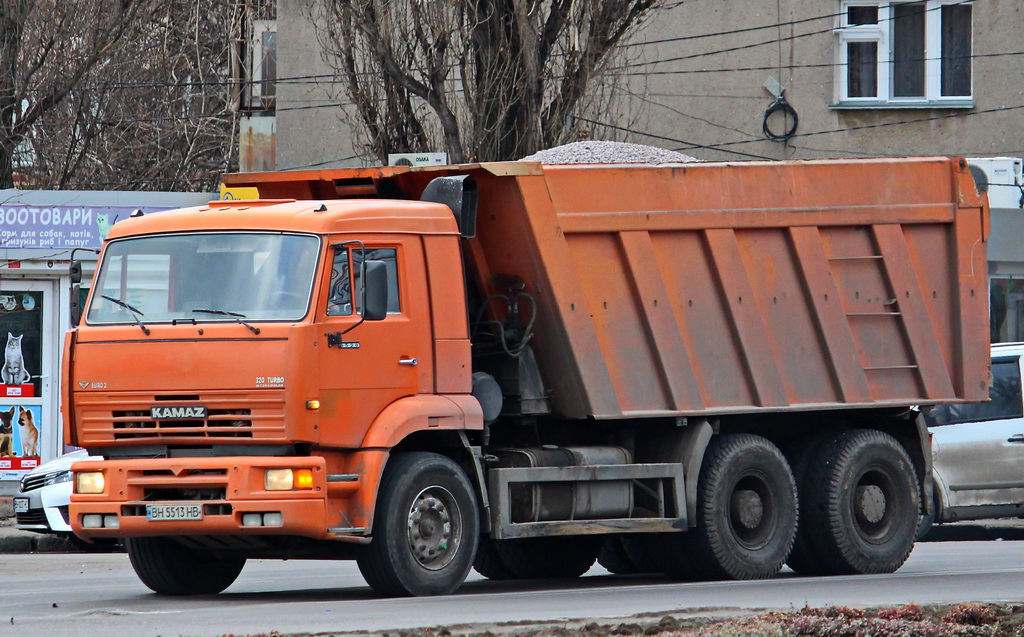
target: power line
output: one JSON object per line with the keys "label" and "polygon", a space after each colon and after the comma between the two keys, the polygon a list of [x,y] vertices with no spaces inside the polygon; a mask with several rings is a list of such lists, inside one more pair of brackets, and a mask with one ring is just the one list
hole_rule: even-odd
{"label": "power line", "polygon": [[683,36],[623,44],[622,48],[629,48],[639,46],[644,46],[709,38],[753,32],[764,30],[775,29],[780,26],[787,26],[801,24],[820,20],[833,18],[843,15],[842,13],[834,13],[788,21],[768,24],[760,26],[723,31],[687,36]]}
{"label": "power line", "polygon": [[[575,119],[614,130],[622,131],[655,139],[686,145],[685,150],[702,148],[706,149],[719,150],[733,154],[758,159],[771,160],[772,158],[766,156],[719,148],[695,143],[684,140],[649,133],[581,117]],[[762,140],[749,140],[752,141],[764,141]]]}
{"label": "power line", "polygon": [[[935,121],[984,115],[1000,112],[1006,112],[1024,109],[1024,104],[1018,105],[955,113],[890,122],[884,122],[825,130],[800,133],[797,138],[834,134],[864,130],[906,125]],[[710,144],[702,147],[720,151],[725,146],[733,146],[766,140],[743,140],[731,142],[725,142],[717,144]]]}
{"label": "power line", "polygon": [[[652,71],[632,72],[627,75],[636,76],[675,75],[756,71],[775,70],[780,67],[772,66],[751,66],[747,67],[698,69],[686,69],[663,71]],[[1024,51],[1014,51],[1010,52],[1003,52],[967,55],[963,56],[950,56],[939,58],[913,58],[904,61],[918,61],[953,60],[1024,56]],[[782,66],[781,69],[827,68],[840,67],[840,64],[833,62],[823,63],[791,64]],[[878,64],[893,64],[894,60],[879,60]]]}
{"label": "power line", "polygon": [[[645,62],[638,62],[613,68],[613,70],[620,70],[660,64],[670,62],[679,61],[728,53],[789,41],[821,34],[832,33],[833,28],[825,29],[787,36],[749,44],[731,47],[714,51],[710,51]],[[972,4],[975,0],[960,0],[959,2],[937,5],[930,9],[925,9],[922,13],[938,11],[945,7]],[[878,23],[897,20],[902,18],[892,16],[885,18],[879,18]],[[822,17],[834,17],[835,13],[831,16]]]}

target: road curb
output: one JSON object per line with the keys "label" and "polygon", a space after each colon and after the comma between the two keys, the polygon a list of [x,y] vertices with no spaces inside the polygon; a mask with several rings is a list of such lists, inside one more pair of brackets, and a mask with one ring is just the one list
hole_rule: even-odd
{"label": "road curb", "polygon": [[83,552],[68,539],[60,536],[49,534],[42,534],[19,530],[12,527],[0,527],[0,554],[41,553],[79,553]]}

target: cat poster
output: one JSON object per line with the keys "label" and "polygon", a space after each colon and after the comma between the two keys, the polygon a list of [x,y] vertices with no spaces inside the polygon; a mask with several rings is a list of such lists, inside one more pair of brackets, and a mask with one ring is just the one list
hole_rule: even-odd
{"label": "cat poster", "polygon": [[0,398],[31,398],[40,396],[40,381],[42,361],[42,292],[5,290],[0,287]]}

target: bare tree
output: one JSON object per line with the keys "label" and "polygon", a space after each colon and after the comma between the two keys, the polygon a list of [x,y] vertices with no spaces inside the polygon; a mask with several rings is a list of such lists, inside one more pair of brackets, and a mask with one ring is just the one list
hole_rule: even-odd
{"label": "bare tree", "polygon": [[441,143],[454,162],[514,159],[570,140],[572,117],[590,107],[615,50],[647,14],[665,4],[664,0],[323,0],[310,16],[320,35],[325,61],[335,69],[364,128],[369,150],[383,162],[389,152],[417,151]]}
{"label": "bare tree", "polygon": [[78,0],[71,2],[56,0],[0,0],[0,187],[10,187],[13,182],[13,159],[17,150],[36,123],[66,100],[71,91],[81,84],[93,68],[110,58],[126,34],[142,21],[156,0]]}
{"label": "bare tree", "polygon": [[[217,186],[219,174],[237,167],[237,113],[232,102],[230,81],[232,36],[248,4],[231,0],[145,0],[145,5],[139,4],[133,20],[122,25],[123,36],[81,74],[80,80],[66,92],[64,98],[30,120],[22,118],[14,135],[17,151],[15,162],[34,188],[184,190],[208,190]],[[40,17],[74,4],[36,0],[35,10]],[[23,56],[33,55],[33,40],[24,37]],[[20,89],[27,94],[36,94],[40,89]],[[110,2],[98,2],[95,9]]]}

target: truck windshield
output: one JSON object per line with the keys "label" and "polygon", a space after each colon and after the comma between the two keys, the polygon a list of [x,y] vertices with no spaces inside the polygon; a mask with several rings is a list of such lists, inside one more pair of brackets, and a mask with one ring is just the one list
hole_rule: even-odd
{"label": "truck windshield", "polygon": [[197,322],[285,321],[302,319],[308,309],[321,241],[316,236],[273,233],[197,233],[153,236],[116,240],[107,245],[85,321],[90,324]]}

